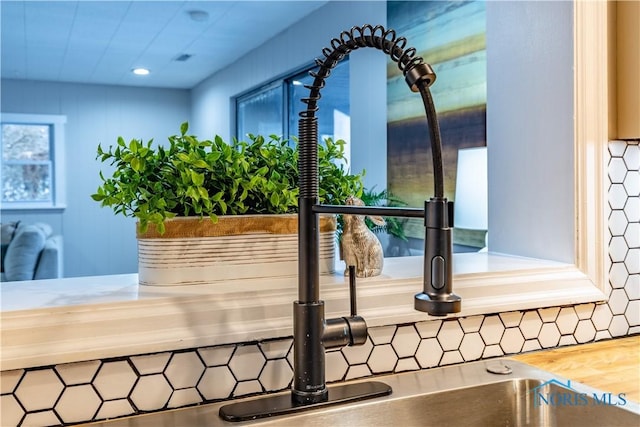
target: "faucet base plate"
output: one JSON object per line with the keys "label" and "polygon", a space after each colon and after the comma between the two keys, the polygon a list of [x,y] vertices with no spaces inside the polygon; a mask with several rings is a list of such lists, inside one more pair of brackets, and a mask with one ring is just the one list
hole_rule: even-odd
{"label": "faucet base plate", "polygon": [[301,404],[294,402],[293,397],[290,392],[262,397],[251,400],[226,405],[220,408],[219,413],[220,417],[227,421],[239,422],[306,411],[316,408],[369,399],[388,395],[392,393],[391,387],[381,382],[372,381],[360,383],[339,385],[328,387],[328,395],[327,400],[321,402],[308,404]]}

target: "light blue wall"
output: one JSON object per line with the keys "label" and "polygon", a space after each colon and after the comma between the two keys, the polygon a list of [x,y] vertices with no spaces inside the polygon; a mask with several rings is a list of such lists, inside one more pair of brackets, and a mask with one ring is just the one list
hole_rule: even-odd
{"label": "light blue wall", "polygon": [[64,235],[64,274],[69,277],[137,272],[137,249],[135,237],[135,224],[133,220],[122,216],[115,216],[109,208],[102,208],[90,198],[100,183],[98,173],[100,169],[107,171],[109,167],[95,160],[97,144],[102,143],[104,147],[115,143],[117,137],[165,140],[168,135],[178,133],[180,123],[190,118],[190,93],[185,90],[175,90],[11,80],[2,80],[1,108],[3,112],[17,113],[66,115],[66,169],[67,208],[61,212],[39,212],[35,213],[2,211],[2,220],[44,221],[50,223],[56,232]]}
{"label": "light blue wall", "polygon": [[[231,98],[257,86],[310,64],[315,57],[321,56],[322,48],[328,45],[331,39],[355,25],[372,24],[386,25],[386,2],[376,1],[341,1],[329,3],[237,61],[232,65],[208,78],[192,90],[192,130],[199,136],[209,138],[216,134],[228,140],[234,133],[232,126],[232,109]],[[356,152],[351,165],[354,171],[367,170],[365,181],[367,187],[376,185],[379,190],[386,187],[386,55],[373,49],[353,52],[349,61],[350,66],[351,132],[352,153]],[[326,85],[331,84],[330,76]]]}

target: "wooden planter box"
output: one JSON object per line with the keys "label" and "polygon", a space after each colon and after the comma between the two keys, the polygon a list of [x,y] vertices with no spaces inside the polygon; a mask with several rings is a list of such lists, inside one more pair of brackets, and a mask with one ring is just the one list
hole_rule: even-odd
{"label": "wooden planter box", "polygon": [[[214,224],[208,218],[188,217],[175,218],[165,222],[166,232],[161,236],[151,224],[145,234],[137,232],[138,246],[139,284],[144,285],[185,285],[204,284],[239,279],[274,278],[296,276],[298,272],[298,237],[297,232],[298,214],[280,215],[254,215],[220,216],[218,223]],[[320,274],[334,273],[336,218],[322,216],[320,220]]]}

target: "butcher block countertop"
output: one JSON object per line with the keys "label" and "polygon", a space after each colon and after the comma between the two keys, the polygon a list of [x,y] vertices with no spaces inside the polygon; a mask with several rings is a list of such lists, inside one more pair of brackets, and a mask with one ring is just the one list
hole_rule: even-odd
{"label": "butcher block countertop", "polygon": [[566,378],[606,392],[619,393],[625,393],[628,399],[640,403],[640,335],[628,337],[534,352],[515,356],[512,358]]}

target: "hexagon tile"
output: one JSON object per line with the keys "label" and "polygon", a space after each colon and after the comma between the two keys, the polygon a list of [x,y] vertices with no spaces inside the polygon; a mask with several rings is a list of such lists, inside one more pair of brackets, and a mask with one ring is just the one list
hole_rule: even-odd
{"label": "hexagon tile", "polygon": [[229,366],[237,380],[250,380],[257,379],[265,363],[265,358],[259,347],[256,345],[245,345],[243,346],[238,346],[229,364]]}
{"label": "hexagon tile", "polygon": [[0,411],[0,425],[5,426],[15,426],[19,424],[25,413],[24,411],[16,399],[13,394],[7,394],[0,397],[0,408],[2,408],[2,411]]}
{"label": "hexagon tile", "polygon": [[505,328],[499,316],[486,316],[483,321],[482,325],[480,329],[480,333],[486,345],[498,344],[501,340]]}
{"label": "hexagon tile", "polygon": [[191,352],[179,353],[174,354],[164,372],[164,373],[173,389],[180,389],[192,387],[197,383],[204,371],[205,367],[195,351],[191,351]]}
{"label": "hexagon tile", "polygon": [[[421,321],[413,324],[389,325],[370,328],[366,345],[332,350],[326,356],[326,378],[328,382],[344,381],[384,373],[416,370],[586,342],[640,333],[640,150],[638,142],[612,141],[609,146],[611,156],[609,164],[608,224],[610,243],[606,255],[610,257],[609,301],[602,304],[585,304],[446,319]],[[292,337],[281,337],[258,342],[229,344],[102,360],[97,360],[0,372],[2,410],[0,420],[2,427],[70,424],[127,416],[135,413],[162,410],[286,389],[292,382]]]}
{"label": "hexagon tile", "polygon": [[344,356],[340,350],[334,350],[326,353],[326,374],[325,372],[327,382],[332,382],[339,381],[343,379],[349,367],[349,365]]}
{"label": "hexagon tile", "polygon": [[392,345],[399,358],[408,357],[413,357],[420,343],[420,337],[417,331],[413,325],[409,326],[404,326],[398,327],[392,341]]}
{"label": "hexagon tile", "polygon": [[464,335],[460,347],[460,351],[465,361],[471,361],[476,360],[481,358],[484,347],[484,343],[479,333],[477,332],[473,332]]}
{"label": "hexagon tile", "polygon": [[375,346],[367,363],[369,367],[374,374],[389,372],[392,372],[398,360],[396,353],[395,353],[391,344],[384,344]]}
{"label": "hexagon tile", "polygon": [[141,411],[150,411],[164,408],[168,401],[173,391],[170,384],[162,374],[153,374],[140,377],[130,396],[131,399],[136,408]]}
{"label": "hexagon tile", "polygon": [[438,333],[437,338],[441,346],[444,351],[450,351],[458,349],[462,340],[464,333],[458,321],[456,320],[451,320],[443,323]]}
{"label": "hexagon tile", "polygon": [[137,375],[127,361],[115,361],[113,362],[107,362],[102,364],[93,383],[102,399],[109,400],[127,397],[134,385],[137,379]]}
{"label": "hexagon tile", "polygon": [[56,411],[65,423],[81,422],[89,419],[93,419],[98,411],[102,401],[91,385],[85,385],[71,386],[66,388],[55,407]]}
{"label": "hexagon tile", "polygon": [[500,346],[505,354],[515,354],[521,352],[523,346],[525,341],[524,337],[519,328],[515,327],[507,328],[503,334],[502,338],[500,342]]}
{"label": "hexagon tile", "polygon": [[200,393],[208,400],[217,400],[229,398],[236,384],[236,380],[230,370],[227,366],[219,366],[215,367],[207,368],[197,386]]}
{"label": "hexagon tile", "polygon": [[259,381],[265,390],[274,391],[285,389],[289,386],[293,378],[293,372],[291,367],[286,359],[282,358],[280,359],[268,360],[260,376]]}
{"label": "hexagon tile", "polygon": [[444,353],[437,339],[433,338],[428,338],[422,340],[416,352],[415,356],[421,368],[428,368],[438,366],[442,357],[443,353]]}
{"label": "hexagon tile", "polygon": [[64,390],[64,385],[53,369],[45,369],[26,372],[19,383],[15,392],[16,398],[27,411],[45,410],[53,407]]}
{"label": "hexagon tile", "polygon": [[67,386],[90,383],[100,367],[100,361],[90,361],[88,362],[83,362],[69,363],[56,366],[55,369]]}

